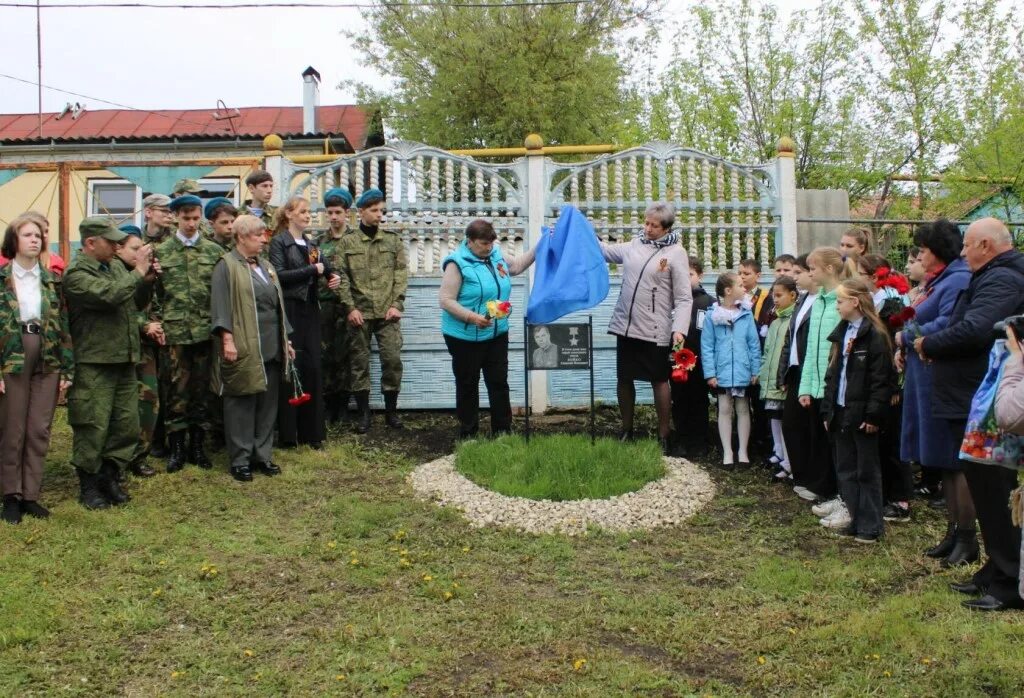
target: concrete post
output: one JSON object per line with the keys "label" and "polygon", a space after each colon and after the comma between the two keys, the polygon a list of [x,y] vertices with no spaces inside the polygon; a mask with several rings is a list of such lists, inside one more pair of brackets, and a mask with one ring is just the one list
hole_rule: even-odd
{"label": "concrete post", "polygon": [[[543,139],[537,134],[528,134],[524,144],[527,150],[527,172],[525,185],[527,197],[527,212],[526,249],[532,248],[538,242],[544,222],[545,207],[547,192],[543,146]],[[530,407],[534,414],[541,414],[549,407],[548,386],[548,371],[535,371],[530,374]],[[528,291],[533,287],[535,267],[531,267],[527,275]]]}
{"label": "concrete post", "polygon": [[[281,138],[275,134],[270,134],[263,139],[264,155],[264,169],[272,175],[275,184],[270,204],[278,207],[288,198],[285,190],[288,184],[285,169],[285,159],[282,152],[283,142]],[[245,199],[244,192],[242,198]]]}
{"label": "concrete post", "polygon": [[795,170],[795,144],[791,138],[784,136],[778,141],[778,153],[775,162],[779,201],[778,207],[779,223],[778,233],[775,240],[775,252],[776,256],[783,253],[798,254],[797,213]]}

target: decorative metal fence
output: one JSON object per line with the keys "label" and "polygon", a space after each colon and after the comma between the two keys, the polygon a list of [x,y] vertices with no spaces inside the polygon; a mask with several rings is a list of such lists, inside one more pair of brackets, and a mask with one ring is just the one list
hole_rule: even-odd
{"label": "decorative metal fence", "polygon": [[[657,142],[577,163],[556,162],[538,150],[505,164],[486,163],[417,143],[401,141],[322,164],[301,165],[279,155],[267,157],[267,166],[281,184],[278,196],[302,195],[310,200],[314,214],[322,209],[322,193],[335,186],[347,187],[356,198],[369,187],[385,192],[387,213],[382,226],[401,233],[407,246],[411,279],[403,322],[405,368],[402,405],[415,408],[453,408],[454,382],[441,332],[437,295],[443,259],[461,243],[466,225],[475,218],[488,218],[495,226],[504,255],[513,257],[528,249],[545,225],[553,225],[563,205],[572,204],[589,216],[601,241],[617,242],[642,233],[645,209],[653,201],[670,201],[677,209],[676,226],[690,255],[702,260],[709,279],[749,257],[768,265],[790,226],[791,247],[795,247],[795,214],[785,190],[792,189],[792,159],[781,153],[779,159],[763,165],[742,165],[670,143]],[[584,386],[573,372],[537,372],[531,379],[531,402],[534,410],[553,405],[583,404]],[[614,340],[599,329],[596,339],[597,393],[601,400],[615,401]],[[510,382],[513,404],[522,405],[522,323],[512,322],[510,334]],[[583,315],[593,314],[597,329],[606,326],[620,289],[615,268],[607,301]],[[528,278],[514,279],[512,303],[520,319],[528,298]],[[380,369],[374,356],[370,369],[376,382]],[[649,389],[638,396],[649,401]]]}

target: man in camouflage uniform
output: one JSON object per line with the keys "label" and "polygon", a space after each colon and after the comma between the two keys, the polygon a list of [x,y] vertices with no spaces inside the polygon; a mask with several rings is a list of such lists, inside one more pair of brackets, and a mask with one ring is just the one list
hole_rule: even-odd
{"label": "man in camouflage uniform", "polygon": [[[342,311],[338,292],[327,287],[323,282],[320,286],[321,353],[324,381],[324,391],[328,423],[346,422],[350,393],[350,371],[348,346],[347,319]],[[339,269],[341,265],[339,244],[343,236],[348,233],[348,215],[353,202],[352,194],[345,188],[335,188],[326,192],[324,200],[329,226],[318,239],[321,255],[332,269]]]}
{"label": "man in camouflage uniform", "polygon": [[115,257],[115,246],[127,237],[104,216],[83,219],[79,229],[82,248],[63,276],[63,290],[68,306],[70,329],[76,362],[75,381],[68,397],[68,421],[73,430],[72,463],[80,479],[80,501],[86,508],[99,509],[126,502],[129,498],[118,483],[119,469],[129,463],[139,437],[138,386],[135,368],[141,357],[137,312],[148,304],[159,264],[151,261],[151,248],[144,246],[139,251],[133,271],[128,271]]}
{"label": "man in camouflage uniform", "polygon": [[[209,422],[209,379],[211,340],[210,335],[210,291],[213,269],[223,254],[222,248],[199,235],[198,224],[202,214],[201,200],[192,194],[172,200],[171,206],[178,218],[178,231],[158,248],[157,253],[163,271],[156,290],[160,306],[162,326],[170,360],[171,382],[166,409],[166,424],[170,449],[166,471],[176,472],[189,462],[209,469],[212,465],[205,452],[204,441]],[[185,439],[187,429],[188,435],[187,449]]]}
{"label": "man in camouflage uniform", "polygon": [[[173,186],[170,196],[173,199],[188,195],[193,195],[201,198],[207,194],[195,179],[190,179],[186,178],[177,181]],[[200,234],[209,239],[212,235],[212,229],[210,224],[205,218],[201,218],[199,224],[199,230]]]}
{"label": "man in camouflage uniform", "polygon": [[338,245],[341,262],[339,269],[341,281],[338,291],[349,325],[349,350],[351,366],[351,384],[360,414],[356,429],[359,434],[369,431],[371,417],[369,402],[370,378],[369,369],[371,336],[376,338],[382,370],[381,386],[386,408],[385,423],[392,428],[402,428],[402,423],[397,414],[397,402],[402,376],[401,348],[403,341],[400,325],[408,281],[407,257],[403,240],[398,233],[378,228],[384,214],[384,195],[379,189],[370,189],[362,194],[356,203],[359,216],[359,230],[342,237]]}
{"label": "man in camouflage uniform", "polygon": [[225,197],[216,197],[208,201],[204,208],[204,216],[210,226],[210,233],[203,236],[219,245],[225,253],[234,248],[234,240],[232,234],[232,224],[239,213],[231,200]]}
{"label": "man in camouflage uniform", "polygon": [[142,200],[144,221],[142,230],[144,243],[155,246],[164,241],[169,235],[173,234],[175,227],[174,217],[169,207],[172,198],[163,194],[150,194]]}
{"label": "man in camouflage uniform", "polygon": [[[146,371],[156,371],[158,387],[157,413],[150,446],[150,454],[158,458],[165,458],[168,454],[165,444],[164,414],[161,408],[165,405],[170,381],[170,374],[168,368],[168,358],[163,348],[148,346],[144,344],[143,353],[151,353],[153,357],[145,356],[144,361],[148,364],[151,360],[153,365],[148,365]],[[142,230],[143,242],[154,249],[174,233],[176,226],[174,216],[169,207],[172,198],[163,194],[151,194],[143,199],[143,209],[144,221]],[[151,314],[158,314],[155,303],[151,303]]]}
{"label": "man in camouflage uniform", "polygon": [[[135,475],[141,477],[150,477],[156,474],[155,470],[147,464],[147,460],[153,440],[153,435],[160,407],[157,356],[163,341],[162,328],[158,320],[153,320],[150,316],[152,302],[136,313],[141,343],[141,360],[136,366],[139,391],[139,412],[140,432],[136,447],[128,466],[129,470]],[[130,236],[117,246],[116,254],[127,270],[132,271],[136,264],[138,252],[143,246],[141,230],[129,225],[123,225],[118,228]]]}
{"label": "man in camouflage uniform", "polygon": [[272,197],[274,184],[272,175],[264,170],[256,170],[246,177],[245,183],[247,188],[249,197],[238,210],[238,215],[252,215],[260,219],[267,227],[268,240],[275,232],[273,218],[278,208],[269,204]]}

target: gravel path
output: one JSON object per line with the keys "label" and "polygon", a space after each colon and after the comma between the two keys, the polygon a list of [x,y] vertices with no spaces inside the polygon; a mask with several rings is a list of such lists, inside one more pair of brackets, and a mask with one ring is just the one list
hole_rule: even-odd
{"label": "gravel path", "polygon": [[506,496],[479,486],[458,472],[454,466],[454,456],[450,455],[418,466],[409,476],[409,481],[419,498],[459,509],[473,526],[480,527],[491,525],[533,533],[560,532],[571,536],[583,533],[590,525],[611,531],[626,531],[640,529],[651,529],[679,524],[695,513],[715,495],[715,486],[710,476],[688,460],[665,457],[666,475],[636,491],[601,500],[594,499],[559,502]]}

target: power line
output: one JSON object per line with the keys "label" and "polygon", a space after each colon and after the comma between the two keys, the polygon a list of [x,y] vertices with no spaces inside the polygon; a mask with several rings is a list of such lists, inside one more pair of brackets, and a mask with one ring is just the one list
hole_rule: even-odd
{"label": "power line", "polygon": [[[221,4],[163,4],[147,2],[126,2],[99,4],[79,4],[69,3],[41,4],[18,2],[0,2],[0,7],[42,9],[96,9],[109,8],[132,9],[185,9],[189,10],[212,9],[253,9],[276,8],[303,9],[369,9],[380,6],[382,3],[351,2],[339,3],[317,2],[284,2]],[[405,8],[424,7],[473,8],[535,7],[590,4],[594,0],[515,0],[501,3],[471,2],[460,3],[418,2],[387,3],[388,7]]]}

